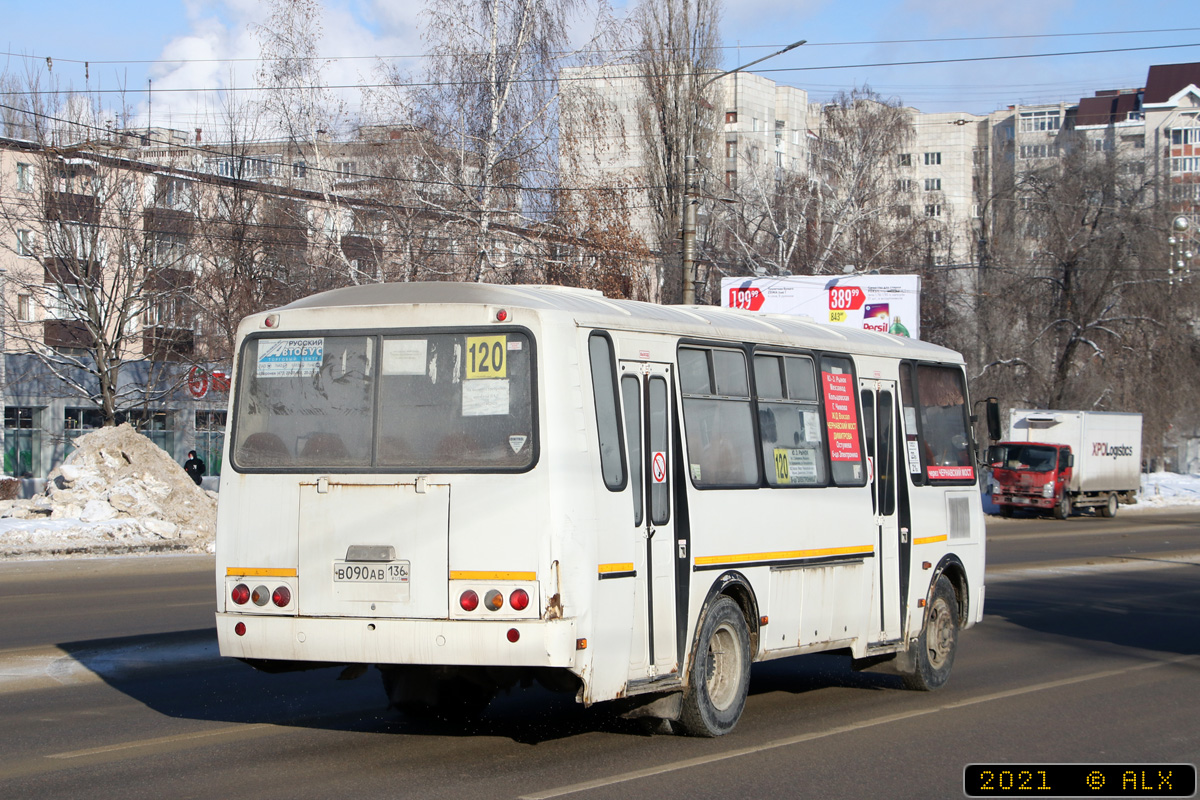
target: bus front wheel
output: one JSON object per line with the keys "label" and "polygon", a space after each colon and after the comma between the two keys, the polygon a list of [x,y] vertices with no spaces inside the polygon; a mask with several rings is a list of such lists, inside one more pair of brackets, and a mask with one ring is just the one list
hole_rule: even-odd
{"label": "bus front wheel", "polygon": [[940,688],[948,679],[953,664],[958,638],[958,603],[953,587],[948,578],[940,576],[936,582],[922,631],[917,640],[910,648],[902,670],[905,685],[912,690],[929,691]]}
{"label": "bus front wheel", "polygon": [[684,694],[682,711],[679,722],[685,733],[692,736],[713,737],[723,735],[733,730],[744,708],[748,692],[751,659],[750,642],[746,621],[738,604],[729,596],[719,596],[703,618],[689,674],[688,687]]}

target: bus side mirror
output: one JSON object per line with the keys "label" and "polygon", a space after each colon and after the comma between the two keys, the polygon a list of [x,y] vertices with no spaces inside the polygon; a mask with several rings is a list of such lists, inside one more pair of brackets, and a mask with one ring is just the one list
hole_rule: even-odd
{"label": "bus side mirror", "polygon": [[986,414],[988,435],[990,440],[995,441],[1001,439],[1001,430],[999,406],[997,398],[993,397],[989,397],[986,402]]}

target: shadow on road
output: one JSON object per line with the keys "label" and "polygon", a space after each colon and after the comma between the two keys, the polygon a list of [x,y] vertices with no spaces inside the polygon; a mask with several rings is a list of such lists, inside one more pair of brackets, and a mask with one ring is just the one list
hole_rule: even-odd
{"label": "shadow on road", "polygon": [[[165,716],[233,723],[293,726],[332,730],[445,737],[474,736],[499,737],[530,745],[596,731],[637,736],[651,734],[652,726],[645,721],[621,719],[612,703],[583,708],[570,695],[552,693],[535,686],[500,695],[479,719],[467,721],[408,715],[389,708],[377,670],[371,668],[355,679],[340,682],[341,667],[273,675],[263,674],[236,660],[216,658],[215,631],[203,630],[172,634],[67,643],[59,647],[115,688]],[[1200,570],[1186,566],[1165,570],[1102,573],[1009,581],[989,586],[985,621],[1008,623],[1008,636],[1054,639],[1098,653],[1145,651],[1186,655],[1200,654]],[[821,653],[756,664],[751,683],[751,694],[779,692],[797,694],[836,686],[874,691],[900,690],[901,680],[887,668],[855,673],[847,656]],[[154,663],[152,654],[173,653],[173,658]]]}
{"label": "shadow on road", "polygon": [[1022,628],[1042,634],[1111,647],[1141,649],[1161,653],[1192,655],[1200,653],[1200,616],[1195,613],[1200,604],[1200,571],[1191,563],[1167,570],[1119,571],[1002,582],[988,587],[985,611],[986,617],[1002,619]]}

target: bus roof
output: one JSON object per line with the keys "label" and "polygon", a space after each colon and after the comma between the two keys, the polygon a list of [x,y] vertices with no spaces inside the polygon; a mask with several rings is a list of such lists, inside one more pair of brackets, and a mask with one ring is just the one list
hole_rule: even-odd
{"label": "bus roof", "polygon": [[807,318],[776,314],[763,314],[711,306],[666,306],[643,302],[606,298],[600,291],[558,286],[514,285],[456,282],[409,282],[359,285],[332,290],[300,299],[275,311],[345,307],[373,307],[422,304],[490,305],[545,313],[558,312],[572,318],[577,325],[597,328],[669,333],[685,337],[786,344],[802,339],[806,346],[822,349],[905,358],[962,362],[962,357],[953,350],[926,342],[871,331],[821,324]]}

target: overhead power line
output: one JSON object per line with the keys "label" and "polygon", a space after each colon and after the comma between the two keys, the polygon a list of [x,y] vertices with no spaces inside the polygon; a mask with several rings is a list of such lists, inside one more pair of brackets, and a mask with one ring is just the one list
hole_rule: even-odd
{"label": "overhead power line", "polygon": [[[991,41],[1012,41],[1103,36],[1123,36],[1193,32],[1200,30],[1197,26],[1165,29],[1148,29],[1128,31],[1105,31],[1001,35],[994,36],[864,40],[858,41],[808,42],[806,48],[886,45],[907,44],[961,43]],[[347,55],[275,58],[247,57],[151,59],[88,59],[68,58],[50,55],[54,62],[95,65],[230,63],[266,63],[282,61],[313,61],[400,60],[436,57],[436,54],[392,54],[388,55]],[[720,50],[765,49],[777,49],[782,45],[768,44],[737,44],[720,46]],[[5,51],[0,51],[0,55],[40,62],[46,61],[47,56]],[[615,48],[599,51],[610,54],[637,53],[637,48]],[[555,55],[570,55],[564,51]]]}
{"label": "overhead power line", "polygon": [[[1200,47],[1199,42],[1193,43],[1026,54],[1021,54],[849,64],[838,64],[752,70],[752,74],[782,73],[906,66],[914,66],[1018,60],[1104,54],[1154,51]],[[400,88],[433,88],[451,86],[483,86],[489,83],[485,80],[456,82],[438,81],[421,81],[405,83],[374,83],[241,87],[220,87],[154,88],[155,93],[193,94],[221,92],[303,91]],[[596,76],[583,75],[576,77],[530,78],[514,78],[510,84],[541,84],[555,82],[577,82],[594,80]],[[62,90],[45,90],[3,91],[0,96],[32,96],[62,94]],[[96,88],[85,90],[83,94],[114,94],[129,95],[140,94],[142,90]],[[621,75],[622,78],[642,78],[647,76],[640,74]]]}

